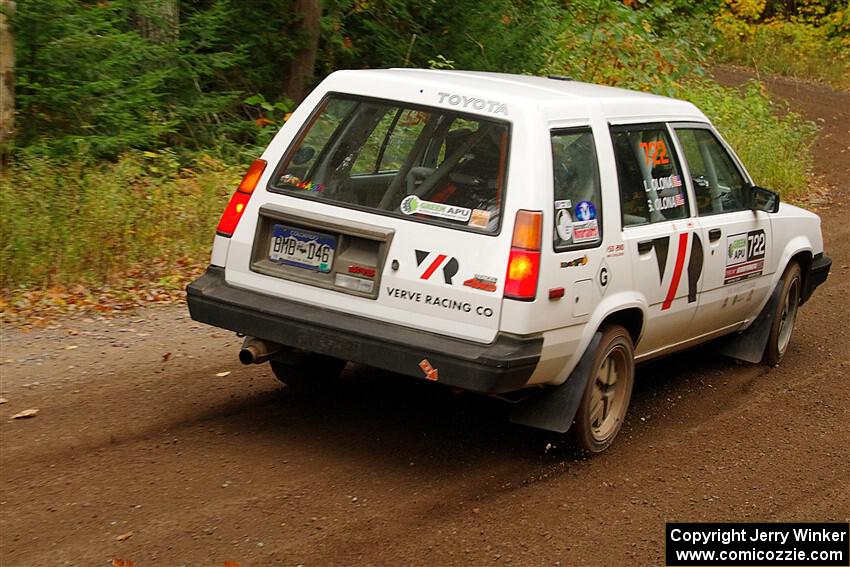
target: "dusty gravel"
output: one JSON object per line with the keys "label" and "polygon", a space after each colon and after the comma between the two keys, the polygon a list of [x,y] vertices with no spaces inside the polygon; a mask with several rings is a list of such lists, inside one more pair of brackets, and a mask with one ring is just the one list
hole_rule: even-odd
{"label": "dusty gravel", "polygon": [[[0,565],[108,565],[114,556],[133,560],[138,567],[187,565],[211,567],[232,559],[243,565],[594,565],[662,565],[664,521],[850,521],[850,286],[850,243],[847,202],[850,95],[787,81],[772,81],[770,89],[824,127],[815,166],[833,185],[830,202],[822,208],[827,252],[835,259],[831,277],[801,312],[790,351],[779,369],[735,364],[704,348],[639,368],[630,417],[612,450],[597,458],[583,461],[554,436],[509,425],[504,405],[488,399],[454,394],[435,385],[350,366],[340,384],[324,397],[293,397],[262,367],[242,367],[235,357],[240,340],[231,334],[193,323],[183,307],[151,308],[119,319],[64,319],[49,329],[25,333],[5,328],[2,338],[0,405]],[[10,416],[33,407],[40,411],[34,418],[12,420]],[[731,83],[741,77],[727,69],[721,79]]]}

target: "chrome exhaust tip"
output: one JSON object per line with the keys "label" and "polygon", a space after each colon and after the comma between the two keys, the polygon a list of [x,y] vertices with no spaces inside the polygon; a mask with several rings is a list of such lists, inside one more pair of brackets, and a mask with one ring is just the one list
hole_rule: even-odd
{"label": "chrome exhaust tip", "polygon": [[281,350],[282,346],[278,344],[251,337],[246,337],[238,356],[243,365],[259,364],[267,361]]}

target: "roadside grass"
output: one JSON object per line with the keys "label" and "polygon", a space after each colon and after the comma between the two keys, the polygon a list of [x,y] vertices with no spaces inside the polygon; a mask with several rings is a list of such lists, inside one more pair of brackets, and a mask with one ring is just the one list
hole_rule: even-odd
{"label": "roadside grass", "polygon": [[781,75],[824,82],[841,89],[850,89],[850,39],[845,35],[829,32],[833,26],[816,26],[807,23],[777,20],[756,24],[750,24],[730,16],[718,18],[715,26],[720,38],[711,56],[718,62],[734,64],[753,69],[760,73]]}
{"label": "roadside grass", "polygon": [[691,101],[705,113],[736,152],[758,185],[780,192],[784,200],[795,201],[805,197],[809,190],[810,179],[811,149],[817,134],[817,126],[789,109],[787,105],[772,101],[760,83],[752,81],[740,88],[723,87],[710,79],[686,82],[675,96]]}
{"label": "roadside grass", "polygon": [[156,300],[182,288],[182,278],[173,275],[201,263],[208,255],[214,229],[227,198],[238,182],[243,169],[201,155],[190,168],[180,168],[170,153],[133,152],[125,155],[115,163],[87,163],[83,160],[60,165],[34,157],[20,157],[0,178],[0,311],[27,309],[33,304],[55,299],[64,303],[70,296],[76,304],[103,303],[97,296],[100,290],[114,290],[114,299],[120,300],[121,295]]}

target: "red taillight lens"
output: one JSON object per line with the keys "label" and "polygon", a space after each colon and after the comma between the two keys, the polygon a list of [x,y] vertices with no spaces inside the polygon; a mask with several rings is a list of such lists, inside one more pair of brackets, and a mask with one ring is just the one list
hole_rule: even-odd
{"label": "red taillight lens", "polygon": [[504,290],[504,296],[508,298],[529,301],[534,300],[536,296],[540,264],[540,254],[542,230],[542,212],[521,210],[517,213],[508,265]]}
{"label": "red taillight lens", "polygon": [[262,175],[267,165],[266,160],[258,159],[253,162],[244,176],[237,189],[239,191],[247,194],[251,194],[257,186]]}
{"label": "red taillight lens", "polygon": [[512,299],[533,300],[536,295],[540,261],[540,251],[529,251],[513,248],[510,253],[507,276],[504,291],[504,296]]}
{"label": "red taillight lens", "polygon": [[236,191],[232,196],[223,213],[217,228],[217,234],[228,237],[232,236],[250,199],[251,195],[258,184],[261,177],[267,165],[265,160],[258,159],[254,161],[243,178]]}
{"label": "red taillight lens", "polygon": [[223,236],[230,237],[234,232],[245,208],[251,196],[250,194],[237,191],[232,196],[223,213],[217,228],[217,233]]}

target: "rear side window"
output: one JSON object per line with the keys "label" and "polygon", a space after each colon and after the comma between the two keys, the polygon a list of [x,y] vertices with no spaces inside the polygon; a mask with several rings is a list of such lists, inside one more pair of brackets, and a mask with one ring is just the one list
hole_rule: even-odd
{"label": "rear side window", "polygon": [[271,189],[297,196],[430,223],[494,234],[499,228],[510,132],[508,123],[456,112],[403,105],[396,102],[333,95],[328,97],[285,155],[272,180]]}
{"label": "rear side window", "polygon": [[556,251],[576,249],[597,246],[601,241],[602,202],[598,168],[593,136],[589,127],[580,129],[558,130],[551,132],[551,141],[553,165],[554,205],[554,227],[553,242]]}
{"label": "rear side window", "polygon": [[611,128],[618,176],[623,227],[687,218],[689,214],[687,195],[673,147],[665,127],[656,125],[639,125]]}
{"label": "rear side window", "polygon": [[701,216],[745,210],[743,193],[746,182],[729,154],[712,132],[701,128],[675,128],[685,157],[693,184],[698,211]]}

